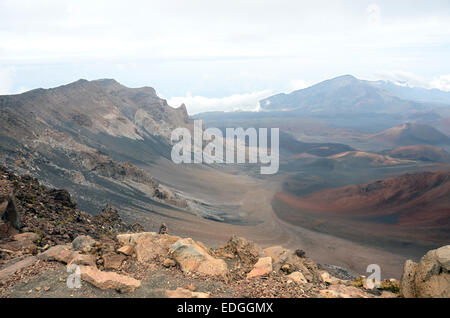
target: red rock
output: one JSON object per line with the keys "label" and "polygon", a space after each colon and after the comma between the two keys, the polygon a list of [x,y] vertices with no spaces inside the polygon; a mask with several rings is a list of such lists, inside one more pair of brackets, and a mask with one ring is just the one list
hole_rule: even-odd
{"label": "red rock", "polygon": [[223,260],[212,257],[203,246],[196,243],[190,238],[186,238],[184,239],[180,239],[170,247],[170,253],[180,266],[183,272],[196,272],[203,275],[218,276],[225,276],[229,272],[226,264]]}
{"label": "red rock", "polygon": [[272,258],[270,257],[262,257],[264,258],[260,258],[254,266],[250,273],[247,274],[247,278],[257,277],[261,276],[265,276],[269,275],[272,271]]}
{"label": "red rock", "polygon": [[80,266],[81,279],[103,290],[109,289],[113,289],[123,293],[133,292],[137,288],[141,286],[141,282],[131,277],[115,273],[116,272],[109,272],[101,271],[96,268],[92,266]]}

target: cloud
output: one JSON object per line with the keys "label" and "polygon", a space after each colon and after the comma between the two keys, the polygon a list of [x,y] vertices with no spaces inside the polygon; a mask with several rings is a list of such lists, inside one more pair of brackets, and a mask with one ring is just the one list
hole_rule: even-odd
{"label": "cloud", "polygon": [[380,79],[387,80],[401,86],[414,87],[420,87],[430,89],[434,88],[439,89],[445,91],[450,91],[450,75],[441,75],[432,79],[428,79],[424,77],[415,74],[411,72],[402,71],[396,70],[398,71],[380,71],[376,73],[377,77]]}
{"label": "cloud", "polygon": [[435,88],[445,91],[450,91],[450,74],[446,75],[442,75],[432,81],[431,84],[432,87]]}
{"label": "cloud", "polygon": [[233,94],[233,95],[220,98],[210,98],[202,96],[193,96],[189,93],[183,97],[172,97],[167,100],[170,106],[177,107],[184,103],[186,106],[188,111],[191,115],[202,112],[213,111],[233,111],[238,110],[255,111],[259,110],[259,101],[274,94],[273,90],[263,90],[263,91],[241,94]]}

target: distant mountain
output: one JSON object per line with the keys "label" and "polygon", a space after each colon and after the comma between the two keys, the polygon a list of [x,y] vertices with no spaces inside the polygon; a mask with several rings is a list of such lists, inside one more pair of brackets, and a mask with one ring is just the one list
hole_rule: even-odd
{"label": "distant mountain", "polygon": [[297,211],[285,215],[285,219],[294,222],[303,212],[310,216],[325,218],[331,222],[340,222],[341,227],[346,224],[353,227],[356,232],[355,224],[361,224],[361,228],[370,229],[364,225],[371,224],[379,224],[378,231],[374,234],[380,236],[402,235],[403,239],[414,237],[442,242],[447,242],[450,237],[450,224],[449,220],[450,206],[450,172],[445,171],[441,172],[425,172],[410,174],[354,185],[318,191],[304,196],[296,196],[284,193],[277,194],[277,198]]}
{"label": "distant mountain", "polygon": [[450,154],[441,148],[433,146],[425,145],[415,145],[411,146],[404,146],[385,151],[384,153],[392,157],[402,159],[413,160],[417,160],[431,162],[439,162],[446,163],[450,162]]}
{"label": "distant mountain", "polygon": [[369,83],[374,86],[389,92],[398,97],[407,100],[411,100],[419,102],[430,103],[439,103],[443,104],[450,105],[450,92],[442,91],[438,89],[430,89],[418,87],[412,87],[399,85],[389,81],[374,81]]}
{"label": "distant mountain", "polygon": [[350,75],[345,75],[324,81],[310,87],[292,92],[288,94],[282,93],[267,98],[260,101],[260,106],[263,111],[292,111],[294,110],[309,113],[390,113],[413,112],[422,112],[429,111],[430,107],[427,103],[432,102],[437,102],[450,104],[450,93],[443,92],[436,90],[430,90],[402,87],[388,82],[380,81],[372,81],[360,80]]}
{"label": "distant mountain", "polygon": [[120,207],[121,203],[128,202],[133,198],[140,200],[154,200],[156,196],[162,198],[164,191],[148,173],[139,167],[153,162],[162,157],[170,158],[169,138],[173,128],[183,126],[191,128],[192,125],[184,105],[176,109],[169,106],[165,100],[158,97],[154,89],[150,87],[136,88],[128,88],[111,79],[93,80],[80,80],[70,84],[50,89],[36,89],[22,94],[14,95],[0,96],[0,163],[21,174],[28,173],[40,178],[48,185],[69,189],[84,210],[96,211],[109,201]]}
{"label": "distant mountain", "polygon": [[395,147],[399,146],[422,145],[446,145],[450,144],[450,138],[433,127],[426,125],[414,123],[405,123],[405,124],[391,128],[375,135],[370,137],[370,141],[389,146],[393,146]]}

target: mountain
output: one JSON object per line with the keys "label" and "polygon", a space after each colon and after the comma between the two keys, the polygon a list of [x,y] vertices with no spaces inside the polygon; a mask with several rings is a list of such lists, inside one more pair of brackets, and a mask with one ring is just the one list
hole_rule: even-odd
{"label": "mountain", "polygon": [[389,92],[398,97],[407,100],[413,100],[418,102],[431,103],[438,103],[448,105],[450,105],[450,92],[442,91],[438,89],[430,89],[418,87],[412,87],[401,85],[388,81],[374,81],[369,83],[372,85],[379,88]]}
{"label": "mountain", "polygon": [[374,135],[369,138],[370,141],[382,144],[396,147],[397,146],[420,145],[450,145],[450,138],[431,126],[417,123],[406,123],[399,126],[394,127]]}
{"label": "mountain", "polygon": [[17,95],[0,96],[0,163],[19,173],[30,173],[40,178],[48,185],[60,188],[68,188],[85,211],[96,212],[108,200],[118,206],[124,203],[129,204],[131,199],[152,202],[173,197],[169,190],[162,187],[143,167],[162,158],[170,158],[170,147],[169,140],[172,129],[183,126],[191,129],[192,125],[184,105],[176,109],[169,106],[165,100],[158,97],[154,89],[150,87],[128,88],[111,79],[93,80],[79,80],[73,83],[50,89],[37,89]]}
{"label": "mountain", "polygon": [[277,111],[295,111],[303,113],[310,113],[315,115],[331,113],[338,114],[348,113],[352,114],[359,113],[385,113],[405,115],[411,116],[416,113],[422,117],[426,116],[428,120],[440,118],[439,114],[449,116],[450,93],[436,89],[429,89],[403,86],[387,81],[370,81],[358,79],[351,75],[345,75],[324,81],[304,89],[294,91],[288,94],[282,93],[260,100],[260,110],[272,112]]}
{"label": "mountain", "polygon": [[[420,240],[439,242],[448,242],[450,230],[450,171],[440,172],[422,172],[373,181],[362,184],[322,190],[303,196],[296,196],[284,193],[279,193],[276,198],[294,210],[289,213],[289,209],[279,212],[284,219],[295,223],[301,221],[307,224],[306,218],[315,218],[327,224],[330,231],[341,231],[341,235],[351,235],[360,230],[365,230],[367,236],[371,235],[378,240],[384,240],[383,235],[400,238],[405,241]],[[338,224],[341,226],[333,226],[329,224]],[[305,219],[300,220],[302,214]]]}
{"label": "mountain", "polygon": [[431,162],[439,162],[446,163],[450,162],[450,154],[441,148],[433,146],[425,145],[416,145],[412,146],[404,146],[385,151],[384,153],[392,157],[402,159],[413,160],[417,160]]}
{"label": "mountain", "polygon": [[346,113],[394,112],[400,110],[416,111],[425,108],[420,103],[404,100],[396,96],[391,92],[382,88],[373,85],[368,81],[360,80],[350,75],[346,75],[321,82],[305,89],[297,90],[289,94],[282,93],[259,101],[261,109],[265,111],[283,111],[294,110],[315,113],[319,112]]}

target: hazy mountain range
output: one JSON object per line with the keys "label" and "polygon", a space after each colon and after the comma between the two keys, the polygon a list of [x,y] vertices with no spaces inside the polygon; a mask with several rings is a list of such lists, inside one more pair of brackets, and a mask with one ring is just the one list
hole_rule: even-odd
{"label": "hazy mountain range", "polygon": [[450,105],[450,93],[441,91],[436,89],[431,90],[420,88],[413,88],[400,86],[387,81],[372,81],[360,80],[350,75],[345,75],[324,81],[310,87],[292,92],[288,94],[278,94],[267,98],[260,101],[260,106],[263,111],[290,111],[294,110],[306,112],[359,113],[378,113],[417,112],[430,111],[432,108],[430,104],[441,104]]}

